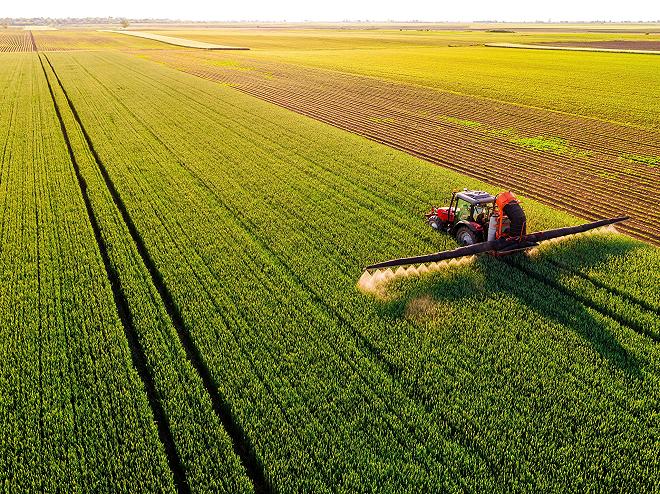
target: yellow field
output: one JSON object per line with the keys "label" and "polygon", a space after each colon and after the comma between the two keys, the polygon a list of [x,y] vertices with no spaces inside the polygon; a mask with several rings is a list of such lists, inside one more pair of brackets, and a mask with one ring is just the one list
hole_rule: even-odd
{"label": "yellow field", "polygon": [[161,33],[208,42],[250,47],[251,53],[237,56],[253,59],[272,60],[326,68],[427,86],[439,89],[572,113],[653,129],[660,129],[660,116],[656,109],[660,98],[660,61],[657,56],[610,53],[554,52],[483,47],[483,43],[500,42],[523,43],[558,41],[598,41],[619,39],[647,41],[660,39],[660,34],[620,33],[496,33],[490,32],[361,30],[209,29],[201,30],[168,30]]}

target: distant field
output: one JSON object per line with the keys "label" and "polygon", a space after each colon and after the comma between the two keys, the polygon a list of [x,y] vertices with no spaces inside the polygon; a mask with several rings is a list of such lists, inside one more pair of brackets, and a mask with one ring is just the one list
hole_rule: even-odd
{"label": "distant field", "polygon": [[4,32],[0,31],[0,53],[17,52],[23,52],[32,51],[33,48],[29,32],[23,31],[13,31]]}
{"label": "distant field", "polygon": [[615,39],[648,40],[657,39],[659,35],[627,34],[557,34],[535,33],[434,32],[419,31],[407,32],[341,31],[303,32],[246,32],[226,30],[217,32],[167,31],[200,40],[240,44],[251,48],[249,59],[275,60],[336,70],[426,86],[432,88],[556,110],[660,130],[660,114],[655,110],[660,94],[657,82],[660,78],[660,65],[656,57],[640,55],[631,60],[626,54],[553,52],[486,48],[482,46],[469,46],[498,41],[518,43]]}
{"label": "distant field", "polygon": [[136,37],[156,41],[167,44],[187,48],[194,48],[210,50],[247,50],[247,48],[235,46],[223,45],[192,40],[184,38],[155,34],[146,32],[125,30],[119,31],[111,31],[116,34]]}
{"label": "distant field", "polygon": [[596,46],[592,46],[591,42],[574,45],[570,41],[565,44],[548,44],[544,43],[530,44],[502,43],[489,43],[484,46],[496,48],[507,48],[529,50],[564,51],[581,52],[604,53],[632,54],[653,55],[660,55],[660,51],[649,49],[642,49],[646,46],[654,46],[654,43],[648,43],[637,49],[635,47],[635,43],[631,44],[624,44],[621,42],[613,42],[607,45],[616,47],[605,48]]}
{"label": "distant field", "polygon": [[[119,34],[94,30],[70,30],[36,31],[33,34],[39,50],[44,51],[96,50],[118,50],[141,49],[162,49],[163,45],[159,42],[143,38],[126,36]],[[170,46],[174,50],[179,48],[175,46]]]}
{"label": "distant field", "polygon": [[459,44],[464,45],[479,45],[490,42],[517,42],[521,43],[552,42],[580,42],[617,40],[646,41],[660,39],[660,33],[645,34],[636,32],[624,33],[552,32],[542,31],[491,32],[483,30],[457,29],[436,31],[425,29],[393,29],[385,27],[378,29],[362,29],[355,27],[348,29],[327,28],[323,29],[300,29],[264,27],[260,28],[245,28],[237,27],[229,29],[180,29],[173,27],[165,30],[154,28],[147,31],[172,36],[185,36],[203,41],[212,42],[241,40],[241,44],[256,50],[277,50],[294,51],[381,48],[408,47],[440,47]]}
{"label": "distant field", "polygon": [[542,44],[557,46],[578,47],[610,49],[635,50],[660,51],[660,40],[650,40],[652,41],[633,39],[615,39],[617,40],[603,41],[568,41],[546,42]]}

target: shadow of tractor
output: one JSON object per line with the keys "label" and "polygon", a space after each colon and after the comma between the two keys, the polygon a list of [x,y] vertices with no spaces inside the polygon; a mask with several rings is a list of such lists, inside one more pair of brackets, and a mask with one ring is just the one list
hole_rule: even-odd
{"label": "shadow of tractor", "polygon": [[[631,376],[640,376],[640,361],[622,345],[611,331],[612,320],[596,306],[584,302],[585,294],[573,294],[561,286],[562,271],[551,261],[561,260],[563,255],[570,255],[570,269],[579,270],[603,263],[615,257],[625,256],[644,246],[625,237],[619,242],[616,237],[591,236],[586,242],[581,239],[567,240],[556,246],[548,246],[532,258],[522,253],[500,258],[485,256],[477,257],[470,265],[452,268],[424,276],[393,280],[388,288],[388,297],[378,308],[381,317],[397,320],[404,318],[415,322],[432,326],[435,320],[443,320],[446,325],[451,316],[452,307],[469,305],[473,307],[489,304],[488,313],[493,314],[492,301],[506,297],[513,298],[516,306],[522,305],[527,309],[519,314],[506,314],[507,308],[503,306],[501,316],[496,315],[487,322],[493,327],[505,331],[516,331],[521,314],[534,330],[545,321],[555,322],[575,332],[606,360]],[[463,319],[450,323],[460,331],[460,325],[470,326],[470,316],[463,315]],[[518,339],[525,337],[516,333]],[[485,318],[479,317],[482,324]]]}

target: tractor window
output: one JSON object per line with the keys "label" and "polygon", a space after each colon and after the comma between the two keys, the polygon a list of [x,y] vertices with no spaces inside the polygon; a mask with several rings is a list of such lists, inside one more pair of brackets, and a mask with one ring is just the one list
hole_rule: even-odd
{"label": "tractor window", "polygon": [[481,223],[490,216],[490,204],[478,204],[474,206],[474,217],[476,221]]}
{"label": "tractor window", "polygon": [[480,205],[478,204],[474,206],[474,213],[475,217],[481,214],[485,211],[485,209],[484,205]]}
{"label": "tractor window", "polygon": [[464,220],[468,220],[471,216],[471,206],[465,201],[461,199],[457,199],[457,218],[459,221]]}

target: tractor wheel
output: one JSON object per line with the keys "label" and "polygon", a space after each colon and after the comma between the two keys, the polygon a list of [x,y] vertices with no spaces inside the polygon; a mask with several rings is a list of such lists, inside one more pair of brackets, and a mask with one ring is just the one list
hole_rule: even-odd
{"label": "tractor wheel", "polygon": [[461,226],[456,232],[455,237],[460,246],[472,245],[477,243],[477,238],[475,233],[469,228],[465,226]]}

